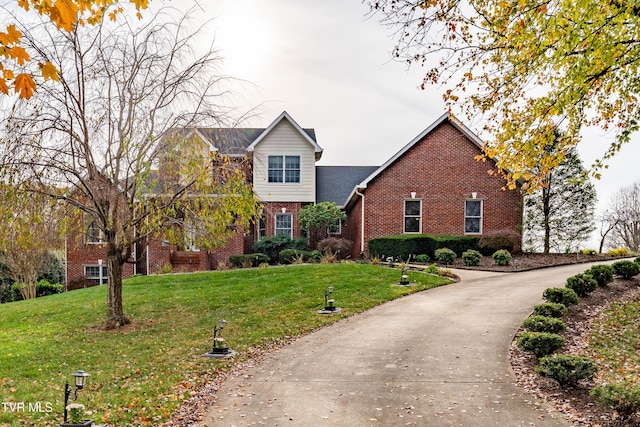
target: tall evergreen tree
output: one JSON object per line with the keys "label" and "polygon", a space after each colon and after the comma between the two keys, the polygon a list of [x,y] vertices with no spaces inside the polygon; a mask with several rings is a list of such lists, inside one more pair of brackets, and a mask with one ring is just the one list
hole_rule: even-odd
{"label": "tall evergreen tree", "polygon": [[568,153],[557,168],[547,173],[544,182],[545,186],[526,196],[524,200],[524,240],[525,247],[535,250],[542,249],[544,253],[549,253],[551,249],[563,252],[588,239],[595,228],[594,210],[597,199],[595,189],[588,177],[577,152],[574,147]]}

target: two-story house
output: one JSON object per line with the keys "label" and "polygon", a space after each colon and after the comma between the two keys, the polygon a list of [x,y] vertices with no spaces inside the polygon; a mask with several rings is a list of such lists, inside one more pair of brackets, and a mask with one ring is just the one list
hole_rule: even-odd
{"label": "two-story house", "polygon": [[[247,235],[240,233],[221,248],[211,251],[178,251],[178,247],[159,240],[150,241],[146,248],[138,248],[137,253],[144,254],[127,274],[154,274],[165,264],[173,265],[174,270],[189,271],[214,269],[221,262],[226,262],[231,254],[251,253],[253,242],[262,237],[283,234],[294,238],[302,236],[297,214],[305,205],[327,201],[333,201],[347,213],[347,219],[332,230],[332,234],[354,241],[352,257],[356,259],[366,253],[369,239],[392,234],[427,234],[479,235],[504,231],[519,232],[522,218],[521,194],[517,191],[503,190],[504,182],[498,174],[488,174],[496,169],[493,162],[478,162],[475,157],[482,153],[480,139],[454,117],[445,113],[381,166],[317,166],[324,150],[318,145],[314,129],[301,128],[288,113],[283,112],[266,128],[197,128],[186,131],[191,136],[195,135],[212,150],[223,156],[245,159],[250,165],[247,171],[255,193],[263,204],[262,216]],[[90,240],[90,229],[82,236],[68,236],[73,243],[67,245],[67,281],[99,280],[102,266],[98,268],[101,255],[100,247]]]}

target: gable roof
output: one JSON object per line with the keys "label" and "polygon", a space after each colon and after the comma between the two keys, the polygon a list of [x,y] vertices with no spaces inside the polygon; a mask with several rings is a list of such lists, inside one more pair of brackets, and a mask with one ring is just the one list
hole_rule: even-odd
{"label": "gable roof", "polygon": [[450,113],[444,113],[410,142],[403,147],[386,162],[378,168],[353,188],[349,196],[345,205],[349,204],[356,193],[358,189],[366,189],[369,183],[385,171],[388,167],[394,163],[408,151],[445,121],[447,121],[457,129],[481,150],[484,144],[482,140]]}
{"label": "gable roof", "polygon": [[303,139],[313,147],[316,160],[320,160],[323,150],[317,143],[315,139],[315,133],[312,138],[304,129],[300,127],[286,111],[284,111],[247,147],[247,151],[250,152],[254,151],[255,147],[263,141],[266,137],[280,122],[285,121],[289,122],[292,126]]}
{"label": "gable roof", "polygon": [[356,185],[379,168],[376,166],[316,166],[316,203],[327,201],[335,203],[338,207],[343,208],[346,204],[352,191]]}

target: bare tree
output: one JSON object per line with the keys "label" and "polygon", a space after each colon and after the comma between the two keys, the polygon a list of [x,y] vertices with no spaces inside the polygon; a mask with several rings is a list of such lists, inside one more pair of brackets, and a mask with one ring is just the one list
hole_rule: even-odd
{"label": "bare tree", "polygon": [[603,253],[607,236],[618,226],[619,220],[615,213],[607,209],[603,214],[598,217],[598,220],[600,224],[600,228],[599,235],[600,233],[599,253]]}
{"label": "bare tree", "polygon": [[[45,22],[34,28],[22,28],[23,42],[40,62],[51,61],[60,71],[59,82],[44,82],[28,102],[20,101],[7,121],[5,132],[13,134],[6,142],[20,141],[7,147],[12,160],[4,169],[29,176],[27,183],[38,182],[38,187],[29,186],[29,190],[39,192],[52,186],[66,189],[65,193],[45,192],[48,196],[65,202],[76,210],[78,218],[88,218],[98,229],[106,247],[108,274],[107,327],[118,327],[129,322],[123,310],[122,291],[123,264],[132,261],[133,245],[170,228],[176,230],[195,224],[202,248],[222,243],[229,235],[249,226],[258,205],[242,171],[216,156],[207,147],[188,138],[189,132],[177,132],[197,125],[220,126],[227,118],[227,95],[216,67],[221,59],[211,47],[198,56],[191,47],[204,38],[190,28],[187,14],[175,21],[180,12],[173,9],[162,9],[147,21],[136,21],[123,17],[117,23],[105,22],[93,28],[79,27],[68,34]],[[161,168],[170,166],[174,169],[168,174]]]}
{"label": "bare tree", "polygon": [[640,182],[636,182],[630,186],[622,188],[612,197],[609,210],[615,217],[616,224],[611,233],[611,240],[614,245],[620,247],[625,247],[636,253],[640,250]]}

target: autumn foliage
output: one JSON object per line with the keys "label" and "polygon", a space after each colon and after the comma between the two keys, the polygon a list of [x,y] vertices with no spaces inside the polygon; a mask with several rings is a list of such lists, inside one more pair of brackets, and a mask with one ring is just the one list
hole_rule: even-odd
{"label": "autumn foliage", "polygon": [[[58,69],[50,62],[32,64],[30,54],[21,45],[22,34],[17,28],[15,24],[11,22],[0,34],[0,92],[6,95],[11,94],[11,89],[22,98],[29,99],[37,89],[36,77],[38,73],[43,80],[58,80]],[[118,14],[123,12],[122,7],[118,6],[119,0],[18,0],[17,5],[26,11],[32,10],[43,16],[47,17],[62,31],[71,32],[76,25],[94,25],[100,22],[106,12],[109,19],[115,20]],[[140,10],[147,8],[148,0],[128,0],[127,2],[135,5],[140,17]]]}

